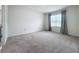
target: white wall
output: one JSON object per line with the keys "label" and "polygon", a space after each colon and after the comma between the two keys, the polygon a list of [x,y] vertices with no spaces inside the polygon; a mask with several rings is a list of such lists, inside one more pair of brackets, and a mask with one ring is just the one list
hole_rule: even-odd
{"label": "white wall", "polygon": [[5,44],[8,37],[8,30],[7,32],[8,28],[7,26],[8,14],[8,6],[6,5],[7,6],[3,5],[2,8],[2,45],[4,45]]}
{"label": "white wall", "polygon": [[78,27],[79,23],[79,6],[77,6],[77,18],[78,16],[77,26],[78,30],[77,28],[78,35],[79,37],[79,25]]}
{"label": "white wall", "polygon": [[[70,7],[66,8],[67,12],[67,20],[68,30],[69,34],[75,36],[79,36],[79,6],[68,6]],[[44,29],[47,30],[48,30],[48,21],[47,23],[48,19],[47,13],[44,14],[44,20],[47,22],[44,22],[45,26],[44,24]],[[57,31],[59,30],[55,30],[58,28],[54,28],[52,27],[53,30]]]}
{"label": "white wall", "polygon": [[1,17],[2,13],[1,15],[2,11],[1,13],[2,6],[0,4],[0,26],[1,24]]}
{"label": "white wall", "polygon": [[53,32],[61,33],[60,32],[60,27],[55,27],[55,26],[51,28]]}
{"label": "white wall", "polygon": [[17,6],[19,5],[15,6],[17,5],[11,6],[13,5],[10,6],[9,4],[8,9],[8,17],[9,15],[8,20],[8,36],[13,36],[17,35],[30,33],[39,31],[43,30],[43,14],[39,13],[35,11],[33,11],[27,8],[27,6],[20,6],[22,5]]}
{"label": "white wall", "polygon": [[48,19],[48,14],[46,13],[42,14],[44,15],[44,30],[48,31],[49,30]]}
{"label": "white wall", "polygon": [[1,8],[0,10],[0,26],[1,24]]}
{"label": "white wall", "polygon": [[67,19],[68,27],[68,31],[70,35],[79,36],[79,25],[78,27],[79,23],[79,6],[71,6],[66,9],[67,11]]}

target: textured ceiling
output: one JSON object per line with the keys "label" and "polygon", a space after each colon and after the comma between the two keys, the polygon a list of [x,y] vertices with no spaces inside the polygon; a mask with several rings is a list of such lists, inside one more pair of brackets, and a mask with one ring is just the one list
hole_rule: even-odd
{"label": "textured ceiling", "polygon": [[68,5],[26,5],[27,7],[28,8],[32,10],[44,13],[53,11],[64,8],[70,6]]}

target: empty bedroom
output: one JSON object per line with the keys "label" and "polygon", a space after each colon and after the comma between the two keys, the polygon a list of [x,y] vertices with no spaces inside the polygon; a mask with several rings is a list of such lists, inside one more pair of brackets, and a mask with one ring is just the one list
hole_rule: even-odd
{"label": "empty bedroom", "polygon": [[3,53],[79,53],[79,5],[1,5],[0,11],[1,15],[0,13],[1,17],[0,20],[3,20],[0,23],[2,24],[1,27],[2,27],[0,33],[1,31],[1,35],[2,37],[0,39],[0,52]]}

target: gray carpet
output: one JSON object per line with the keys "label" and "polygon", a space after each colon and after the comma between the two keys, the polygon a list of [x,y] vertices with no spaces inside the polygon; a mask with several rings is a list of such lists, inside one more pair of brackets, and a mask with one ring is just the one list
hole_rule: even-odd
{"label": "gray carpet", "polygon": [[74,53],[79,52],[79,38],[69,36],[55,33],[51,32],[47,32],[43,31],[44,32],[39,32],[28,34],[21,35],[12,37],[9,37],[5,46],[4,45],[1,51],[3,53]]}

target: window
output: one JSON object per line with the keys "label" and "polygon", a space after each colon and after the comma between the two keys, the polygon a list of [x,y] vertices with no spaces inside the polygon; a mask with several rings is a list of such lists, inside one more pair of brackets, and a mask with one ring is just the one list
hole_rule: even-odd
{"label": "window", "polygon": [[58,15],[51,15],[51,26],[57,27],[61,27],[61,14],[56,14]]}

